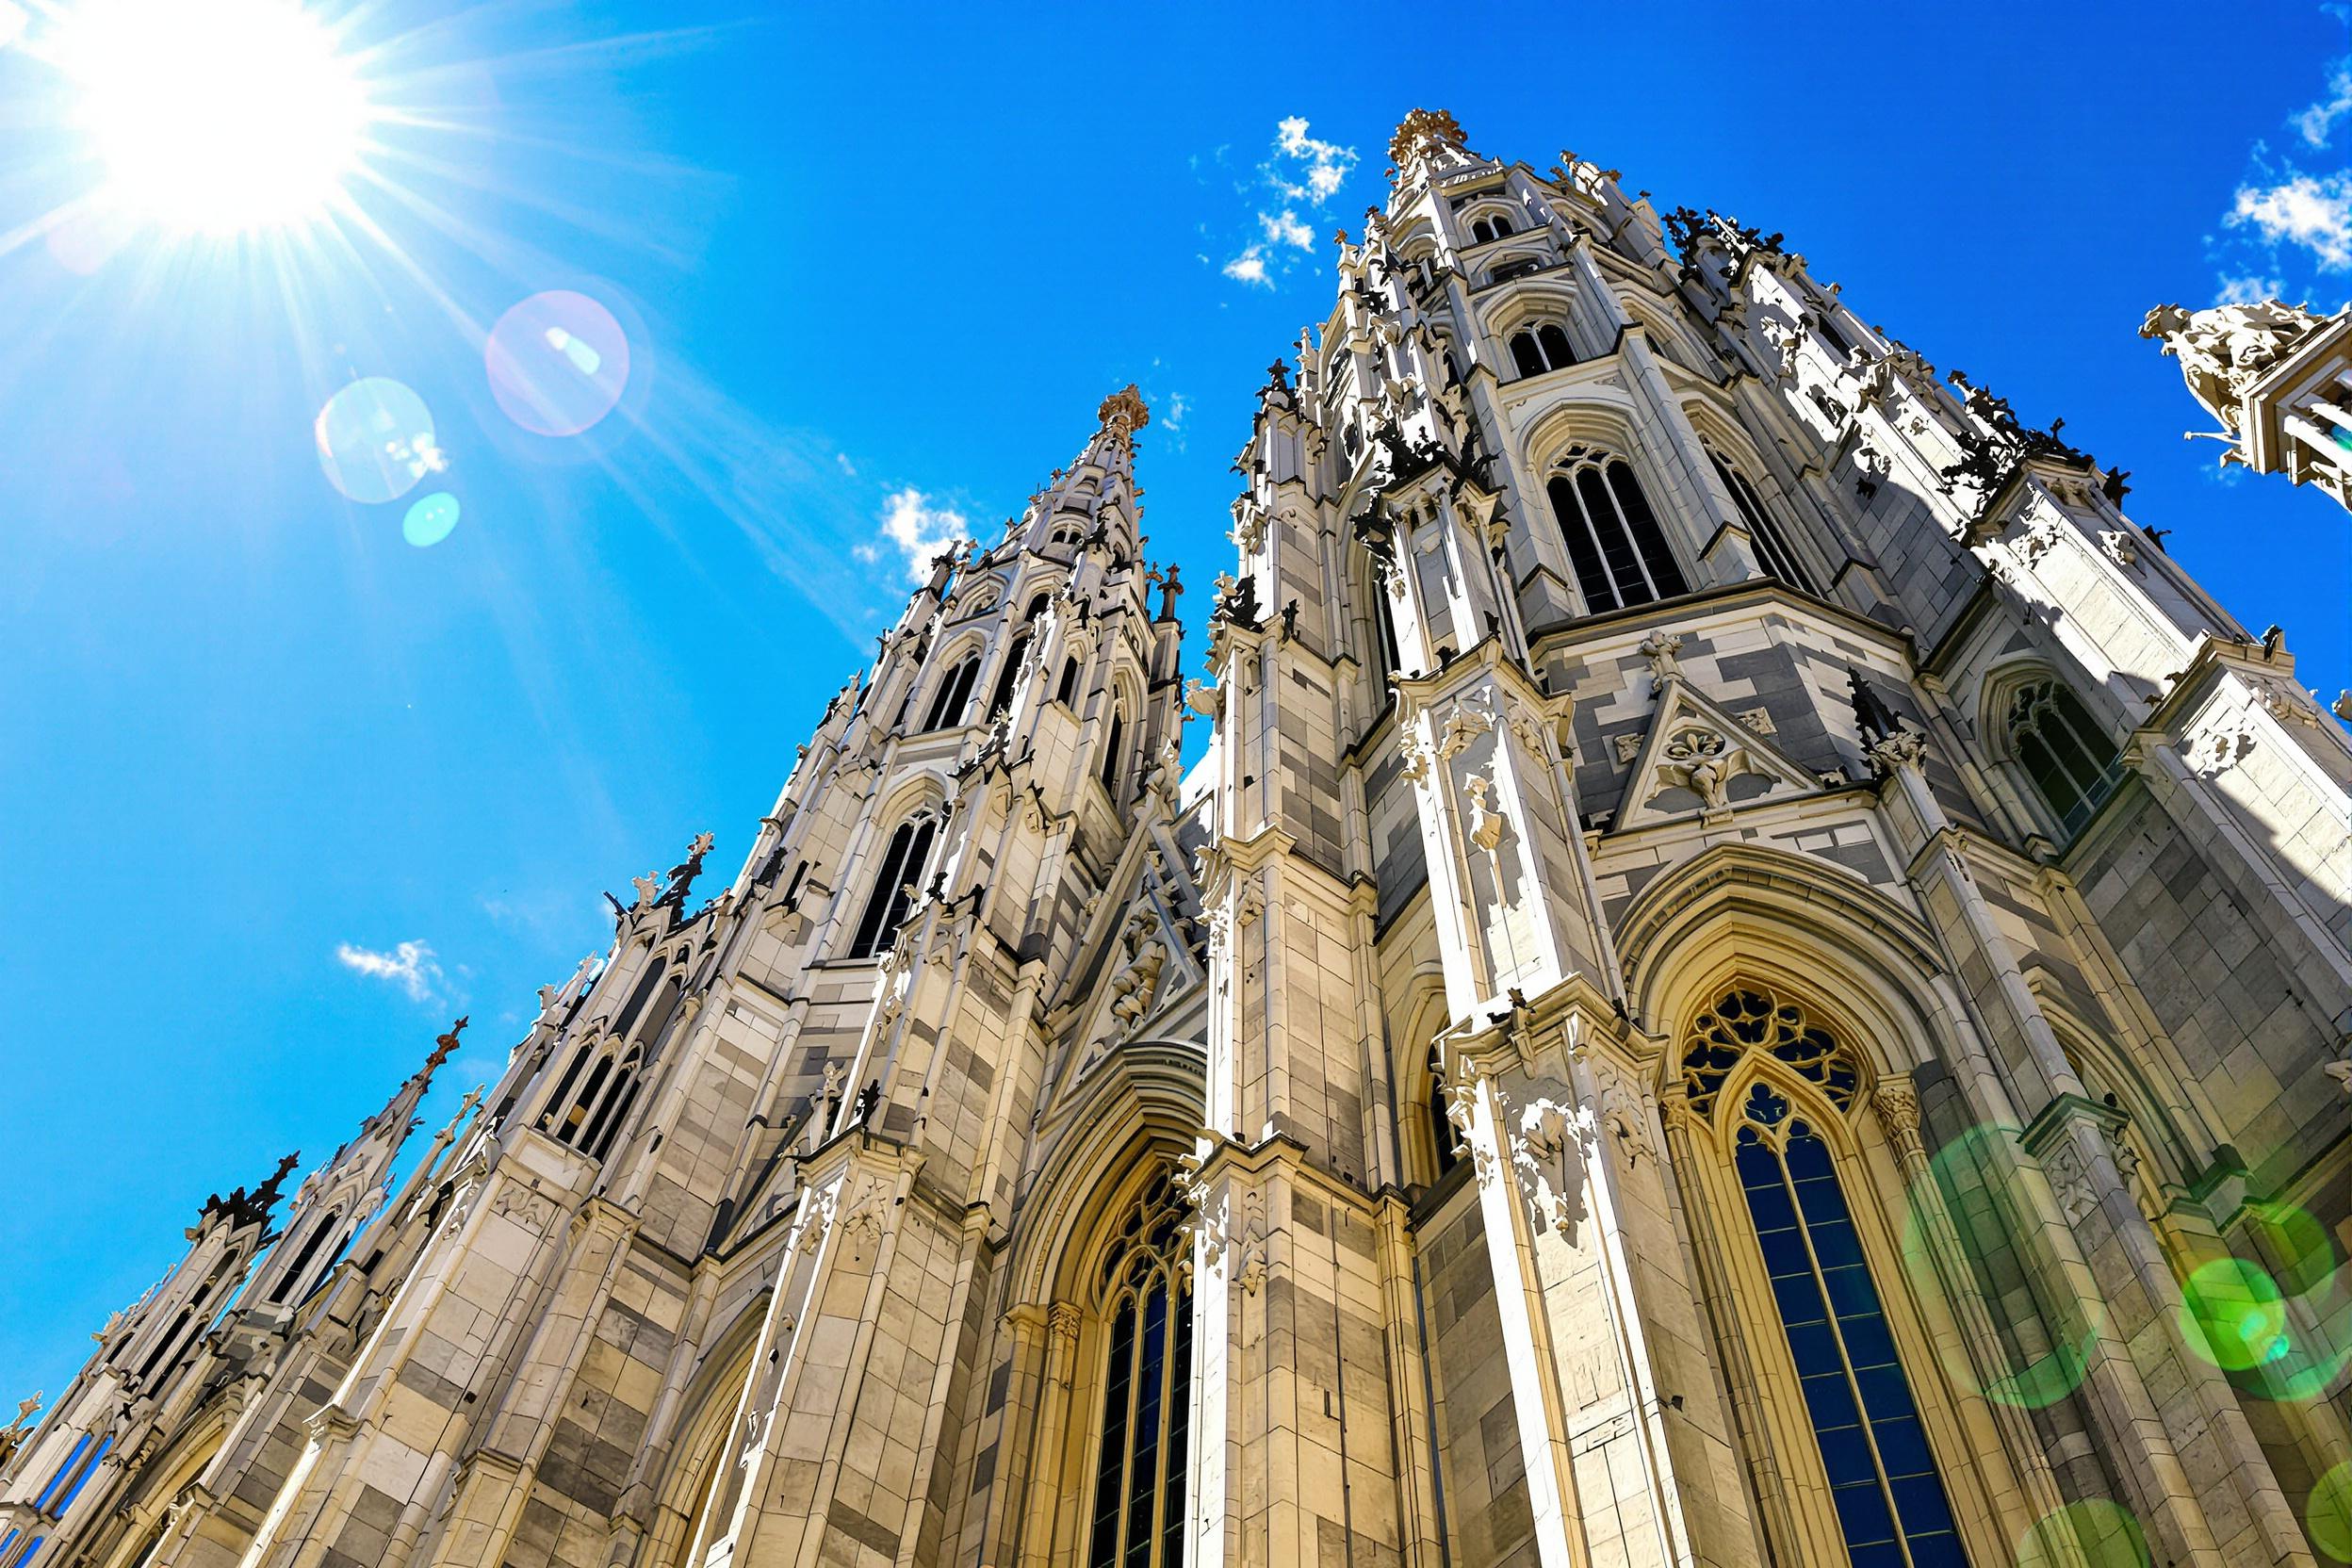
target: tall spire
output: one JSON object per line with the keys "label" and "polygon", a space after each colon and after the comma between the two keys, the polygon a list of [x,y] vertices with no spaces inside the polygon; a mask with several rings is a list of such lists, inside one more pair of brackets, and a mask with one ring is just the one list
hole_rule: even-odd
{"label": "tall spire", "polygon": [[1139,510],[1134,480],[1134,433],[1150,423],[1150,411],[1135,384],[1106,396],[1097,409],[1098,428],[1069,467],[1057,469],[1032,498],[1017,530],[1028,548],[1062,552],[1089,542],[1108,543],[1118,553],[1132,555],[1136,550]]}
{"label": "tall spire", "polygon": [[1403,118],[1389,146],[1392,180],[1401,178],[1414,158],[1428,158],[1445,165],[1478,162],[1478,156],[1468,149],[1463,130],[1449,110],[1414,107]]}

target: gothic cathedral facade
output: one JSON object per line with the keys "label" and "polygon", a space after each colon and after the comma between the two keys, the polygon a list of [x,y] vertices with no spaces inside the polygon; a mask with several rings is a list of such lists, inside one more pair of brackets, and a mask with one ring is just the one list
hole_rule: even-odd
{"label": "gothic cathedral facade", "polygon": [[[395,1168],[451,1036],[328,1163],[205,1204],[180,1266],[103,1330],[94,1357],[0,1467],[0,1568],[1338,1568],[2300,1564],[2351,1559],[2352,749],[2296,680],[2279,633],[2251,637],[2121,512],[2121,478],[1858,318],[1776,235],[1650,203],[1573,155],[1546,172],[1474,154],[1449,115],[1415,110],[1396,135],[1390,200],[1339,253],[1336,304],[1261,391],[1199,682],[1184,678],[1177,580],[1143,561],[1134,452],[1151,414],[1130,387],[999,540],[942,556],[864,673],[830,703],[731,882],[695,893],[710,839],[615,910],[611,951],[549,988],[504,1073]],[[1208,732],[1198,765],[1178,765],[1186,720]]]}

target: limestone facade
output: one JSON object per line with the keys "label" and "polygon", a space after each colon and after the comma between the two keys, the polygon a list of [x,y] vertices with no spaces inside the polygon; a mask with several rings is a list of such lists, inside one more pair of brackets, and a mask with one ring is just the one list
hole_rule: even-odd
{"label": "limestone facade", "polygon": [[[1415,110],[1396,136],[1391,198],[1339,252],[1337,302],[1261,392],[1199,682],[1183,679],[1177,576],[1146,565],[1134,451],[1151,416],[1130,388],[997,541],[950,551],[824,716],[731,882],[697,896],[709,839],[619,902],[611,950],[551,988],[503,1075],[395,1173],[435,1055],[319,1169],[206,1204],[181,1266],[105,1330],[90,1364],[0,1465],[0,1567],[939,1568],[2058,1563],[2314,1564],[2352,1555],[2331,1511],[2351,1507],[2352,747],[2296,681],[2281,638],[2252,639],[2125,516],[2107,469],[1858,318],[1778,236],[1625,193],[1615,172],[1566,155],[1547,172],[1475,154],[1449,115]],[[1208,727],[1203,760],[1179,771],[1184,722]]]}

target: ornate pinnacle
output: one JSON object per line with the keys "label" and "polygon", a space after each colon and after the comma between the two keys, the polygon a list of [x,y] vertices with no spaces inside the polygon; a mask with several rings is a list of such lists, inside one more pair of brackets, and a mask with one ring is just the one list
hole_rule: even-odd
{"label": "ornate pinnacle", "polygon": [[436,1070],[448,1060],[459,1044],[459,1037],[469,1022],[469,1015],[464,1015],[455,1020],[449,1030],[435,1038],[435,1048],[427,1059],[423,1069],[428,1074]]}
{"label": "ornate pinnacle", "polygon": [[1400,124],[1390,144],[1389,155],[1392,163],[1400,167],[1428,141],[1440,140],[1458,146],[1466,146],[1465,138],[1455,117],[1446,110],[1431,110],[1416,107],[1409,112]]}
{"label": "ornate pinnacle", "polygon": [[1098,420],[1104,428],[1114,428],[1127,433],[1148,425],[1150,417],[1149,410],[1136,384],[1131,383],[1123,389],[1105,398],[1098,408]]}

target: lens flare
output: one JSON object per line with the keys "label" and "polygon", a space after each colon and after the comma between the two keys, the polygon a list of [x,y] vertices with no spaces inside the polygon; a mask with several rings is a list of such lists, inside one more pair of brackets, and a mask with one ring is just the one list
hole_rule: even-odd
{"label": "lens flare", "polygon": [[[1983,1124],[1948,1140],[1930,1159],[1927,1174],[1907,1195],[1901,1246],[1905,1269],[1921,1294],[1945,1295],[1930,1241],[1931,1217],[1939,1206],[1950,1218],[1968,1266],[1996,1273],[2017,1267],[2013,1259],[1993,1255],[2006,1250],[2012,1222],[2001,1215],[1998,1172],[2017,1158],[2013,1129]],[[2025,1410],[2045,1409],[2080,1388],[2105,1325],[2103,1307],[2096,1298],[2071,1301],[2068,1321],[2048,1323],[2049,1341],[2028,1359],[1994,1372],[1979,1369],[1960,1344],[1936,1341],[1946,1370],[1956,1380],[1993,1402]]]}
{"label": "lens flare", "polygon": [[2341,1463],[2325,1473],[2314,1485],[2306,1505],[2305,1517],[2311,1538],[2322,1552],[2338,1562],[2352,1563],[2352,1462]]}
{"label": "lens flare", "polygon": [[107,173],[104,198],[121,211],[172,231],[221,236],[286,226],[322,215],[358,166],[370,110],[360,78],[327,27],[297,0],[83,0],[64,16],[57,45],[57,58],[77,90],[76,120]]}
{"label": "lens flare", "polygon": [[351,500],[371,504],[393,501],[409,492],[427,473],[442,471],[448,465],[437,445],[433,422],[422,399],[404,384],[387,377],[371,377],[352,382],[329,399],[316,419],[314,431],[320,464],[330,482]]}
{"label": "lens flare", "polygon": [[608,416],[621,400],[629,374],[630,353],[625,330],[607,308],[590,297],[565,289],[531,295],[507,311],[491,330],[485,351],[485,363],[492,393],[501,408],[520,428],[539,434],[562,437],[581,434]]}
{"label": "lens flare", "polygon": [[402,531],[407,544],[420,547],[429,547],[446,539],[460,519],[461,508],[455,497],[446,492],[436,492],[421,498],[410,506],[403,519]]}
{"label": "lens flare", "polygon": [[2084,1564],[2089,1568],[2149,1568],[2151,1559],[2144,1535],[2136,1520],[2126,1509],[2105,1499],[2088,1499],[2063,1506],[2036,1521],[2019,1541],[2017,1556],[2017,1568],[2058,1568],[2062,1565]]}

